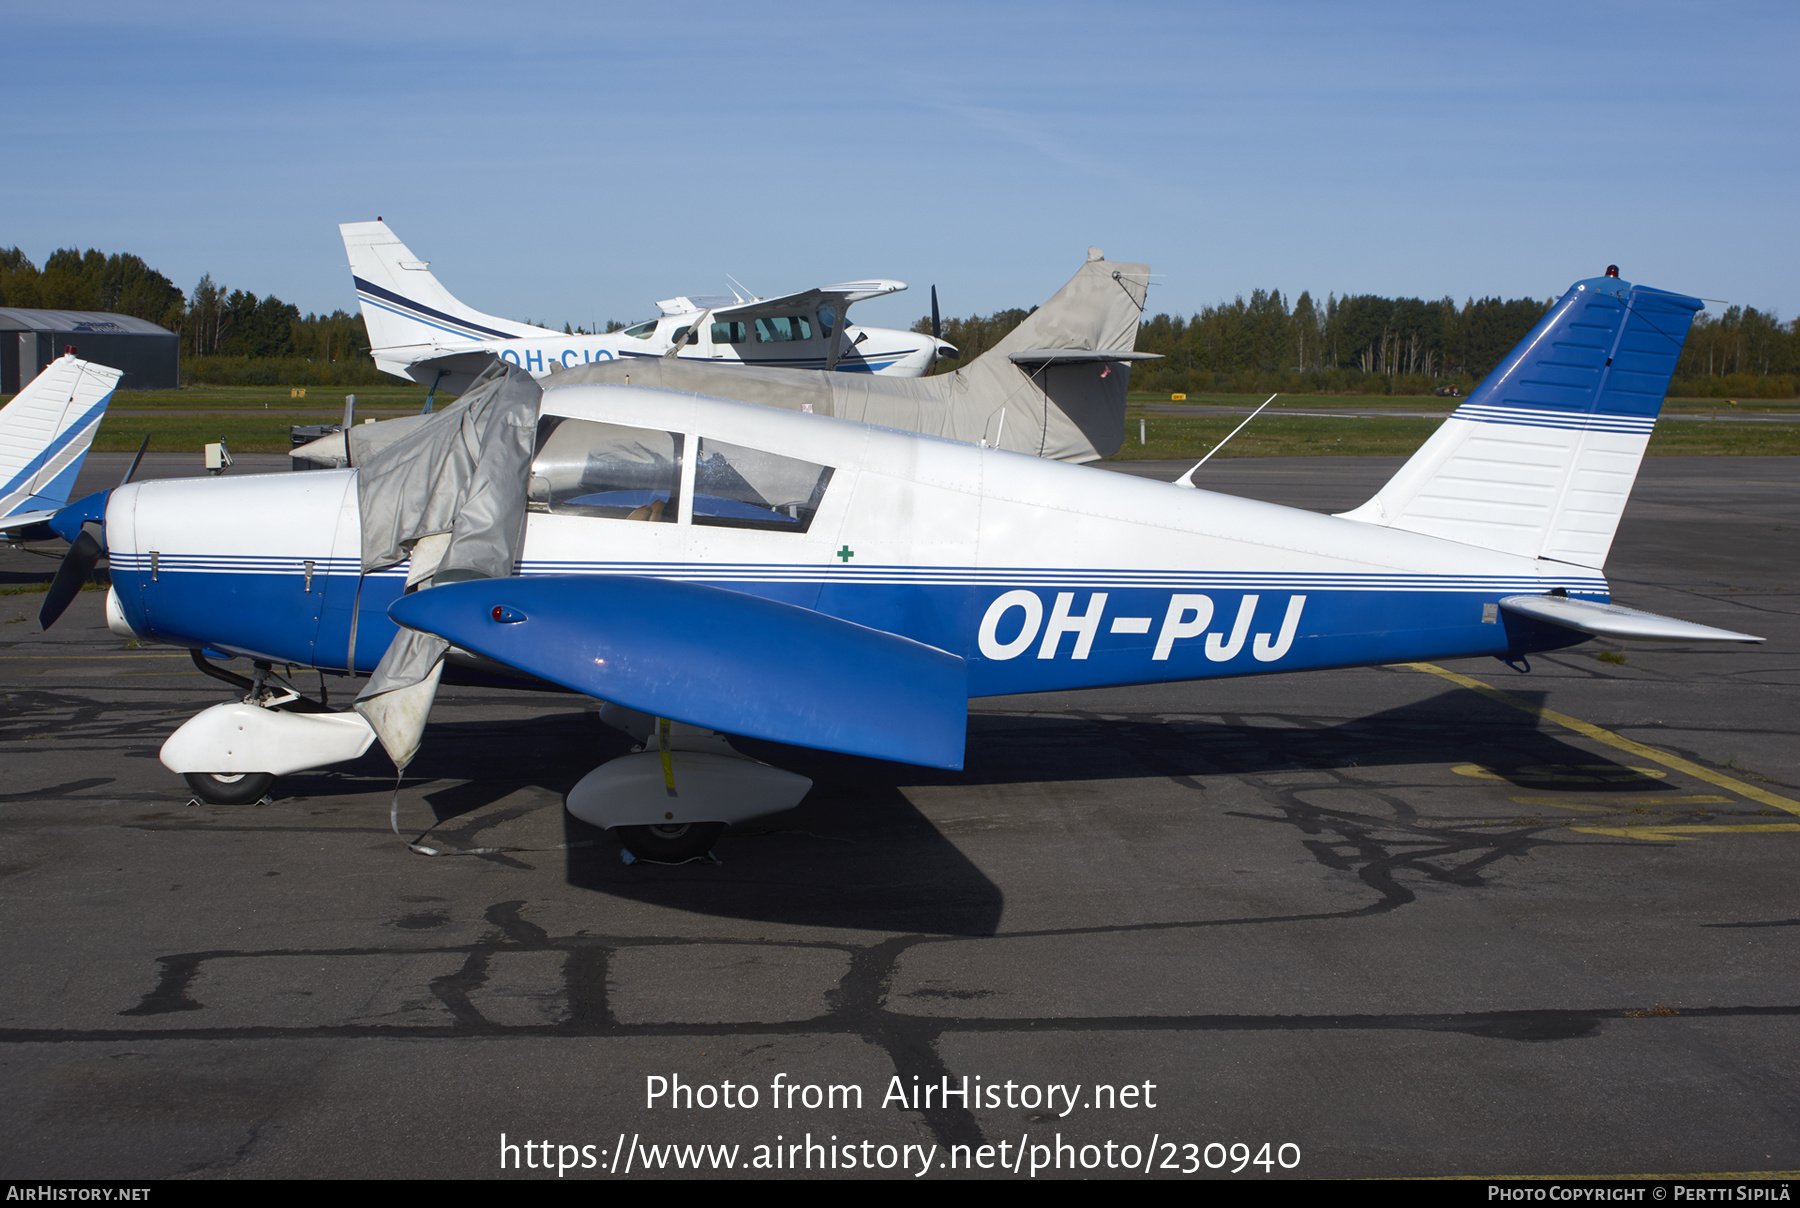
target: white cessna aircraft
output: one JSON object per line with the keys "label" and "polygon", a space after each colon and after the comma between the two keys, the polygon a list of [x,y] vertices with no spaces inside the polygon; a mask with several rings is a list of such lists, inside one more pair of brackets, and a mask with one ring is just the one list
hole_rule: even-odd
{"label": "white cessna aircraft", "polygon": [[458,394],[496,357],[538,376],[599,361],[677,357],[728,365],[753,365],[912,377],[924,375],[939,356],[956,356],[957,349],[941,339],[916,333],[848,324],[847,313],[853,303],[905,290],[904,282],[881,280],[843,283],[772,299],[738,297],[679,297],[659,302],[660,318],[610,334],[570,335],[476,311],[451,295],[382,220],[339,225],[376,363],[384,371]]}
{"label": "white cessna aircraft", "polygon": [[[203,669],[239,684],[242,698],[201,712],[166,741],[161,760],[210,801],[257,800],[280,775],[356,758],[378,737],[401,767],[414,757],[439,680],[460,677],[571,690],[609,702],[601,717],[644,738],[646,750],[604,763],[571,789],[566,807],[650,859],[682,859],[706,852],[724,825],[797,804],[810,782],[742,756],[721,738],[729,734],[946,768],[962,766],[969,697],[1489,655],[1512,661],[1602,635],[1634,639],[1760,641],[1747,635],[1652,615],[1613,603],[1602,568],[1698,299],[1603,277],[1578,282],[1367,505],[1330,516],[830,417],[638,386],[586,382],[543,388],[517,369],[495,368],[457,403],[346,471],[138,483],[102,500],[114,582],[105,605],[114,632],[192,648]],[[350,712],[308,701],[274,674],[280,663],[372,676]],[[254,661],[255,677],[233,676],[201,655],[207,649]]]}

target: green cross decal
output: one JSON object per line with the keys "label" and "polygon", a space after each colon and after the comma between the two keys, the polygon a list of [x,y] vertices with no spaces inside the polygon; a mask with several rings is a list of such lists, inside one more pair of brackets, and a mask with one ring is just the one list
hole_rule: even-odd
{"label": "green cross decal", "polygon": [[854,553],[846,543],[836,554],[846,563],[850,560]]}

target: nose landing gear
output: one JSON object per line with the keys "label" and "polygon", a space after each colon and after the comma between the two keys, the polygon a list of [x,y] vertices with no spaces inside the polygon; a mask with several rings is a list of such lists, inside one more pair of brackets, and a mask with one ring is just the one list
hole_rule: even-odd
{"label": "nose landing gear", "polygon": [[260,800],[271,791],[278,778],[272,774],[256,772],[230,773],[211,773],[189,772],[182,775],[197,798],[210,804],[249,804]]}
{"label": "nose landing gear", "polygon": [[615,834],[626,848],[639,858],[664,863],[677,863],[707,855],[725,830],[724,822],[623,826],[614,829]]}

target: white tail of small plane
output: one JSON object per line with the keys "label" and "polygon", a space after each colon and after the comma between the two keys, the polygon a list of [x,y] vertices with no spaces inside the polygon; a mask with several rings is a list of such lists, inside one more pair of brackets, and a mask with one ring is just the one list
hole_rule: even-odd
{"label": "white tail of small plane", "polygon": [[[482,313],[458,301],[429,271],[428,262],[418,259],[380,219],[373,222],[339,224],[376,362],[383,362],[382,350],[391,348],[462,347],[488,340],[555,335],[550,330]],[[382,368],[406,377],[405,363],[394,369],[383,363]],[[419,359],[416,355],[405,358],[407,364]]]}
{"label": "white tail of small plane", "polygon": [[1432,535],[1483,548],[1599,569],[1605,562],[1694,313],[1704,306],[1697,298],[1632,285],[1612,276],[1577,282],[1372,500],[1342,516],[1376,525]]}
{"label": "white tail of small plane", "polygon": [[76,478],[123,371],[82,360],[67,353],[50,364],[0,409],[0,517],[53,511],[67,505]]}

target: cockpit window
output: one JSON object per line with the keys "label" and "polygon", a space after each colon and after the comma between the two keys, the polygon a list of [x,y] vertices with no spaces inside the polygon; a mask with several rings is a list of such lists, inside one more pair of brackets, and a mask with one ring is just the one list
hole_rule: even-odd
{"label": "cockpit window", "polygon": [[781,316],[766,318],[758,318],[754,322],[758,342],[783,342],[812,339],[812,329],[810,321],[802,316]]}
{"label": "cockpit window", "polygon": [[833,473],[832,468],[779,455],[704,438],[700,440],[694,487],[693,524],[801,533],[807,532]]}
{"label": "cockpit window", "polygon": [[837,321],[837,313],[835,308],[831,306],[824,306],[819,309],[818,316],[824,336],[828,338],[831,336]]}
{"label": "cockpit window", "polygon": [[748,342],[749,338],[747,324],[741,321],[716,321],[711,324],[711,339],[714,344],[736,344]]}
{"label": "cockpit window", "polygon": [[623,334],[630,337],[641,339],[650,339],[654,334],[658,323],[653,320],[626,329]]}
{"label": "cockpit window", "polygon": [[536,452],[529,481],[527,502],[529,511],[646,521],[676,522],[679,512],[679,489],[684,438],[683,434],[547,415],[539,419]]}

